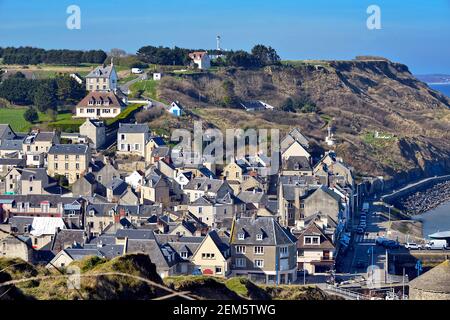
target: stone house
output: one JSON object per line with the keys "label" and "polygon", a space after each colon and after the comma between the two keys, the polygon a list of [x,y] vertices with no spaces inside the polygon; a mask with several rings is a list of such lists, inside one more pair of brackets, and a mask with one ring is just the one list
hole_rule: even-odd
{"label": "stone house", "polygon": [[104,122],[91,119],[86,119],[86,121],[80,126],[79,130],[80,134],[87,137],[90,143],[90,147],[95,150],[103,147],[106,141],[106,127]]}
{"label": "stone house", "polygon": [[118,83],[118,76],[114,66],[112,62],[107,66],[98,66],[93,70],[85,77],[86,81],[86,90],[91,92],[96,91],[106,91],[110,90],[113,91],[117,89]]}
{"label": "stone house", "polygon": [[10,235],[6,237],[1,239],[0,240],[0,257],[5,258],[13,259],[18,258],[24,261],[32,263],[33,261],[33,251],[30,237],[22,236],[14,236]]}
{"label": "stone house", "polygon": [[284,228],[273,217],[260,217],[242,218],[234,220],[230,242],[233,260],[232,263],[232,276],[245,276],[256,282],[261,282],[269,284],[288,284],[297,280],[296,243],[297,239],[291,234],[289,230]]}
{"label": "stone house", "polygon": [[189,201],[192,202],[203,196],[211,198],[219,198],[223,197],[228,193],[233,194],[233,190],[226,181],[221,180],[217,179],[203,178],[195,178],[190,180],[186,186],[184,186],[183,191],[188,197]]}
{"label": "stone house", "polygon": [[141,187],[141,196],[140,200],[142,205],[148,202],[155,203],[160,203],[166,206],[170,203],[170,186],[168,182],[164,177],[157,169],[153,169],[145,178],[144,183]]}
{"label": "stone house", "polygon": [[149,128],[147,124],[124,124],[120,123],[117,135],[117,153],[127,155],[137,155],[145,158],[145,147],[148,141],[150,136],[150,132]]}
{"label": "stone house", "polygon": [[111,119],[117,117],[122,111],[126,106],[123,102],[114,92],[108,91],[97,91],[93,92],[89,92],[86,97],[79,102],[76,107],[76,113],[74,117],[75,118],[102,119]]}
{"label": "stone house", "polygon": [[220,238],[216,231],[210,231],[197,249],[193,254],[191,261],[193,264],[203,275],[221,277],[227,277],[231,272],[231,253],[230,246],[228,245],[226,240]]}
{"label": "stone house", "polygon": [[58,175],[65,176],[70,184],[72,184],[77,181],[80,177],[88,172],[91,159],[91,152],[89,146],[78,144],[75,145],[71,144],[60,144],[58,145],[53,145],[50,149],[48,155],[48,166],[47,171],[49,176],[54,177]]}
{"label": "stone house", "polygon": [[331,238],[312,220],[301,232],[295,235],[298,239],[297,244],[297,264],[298,270],[305,270],[310,274],[324,274],[334,268],[335,256],[335,246]]}

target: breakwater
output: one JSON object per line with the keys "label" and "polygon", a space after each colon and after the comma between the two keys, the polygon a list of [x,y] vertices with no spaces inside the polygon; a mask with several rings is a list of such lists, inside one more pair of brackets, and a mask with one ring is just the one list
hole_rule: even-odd
{"label": "breakwater", "polygon": [[439,176],[425,179],[408,185],[387,195],[382,196],[381,199],[385,202],[393,205],[411,215],[417,215],[426,212],[435,208],[441,204],[450,201],[450,175],[446,175],[444,176]]}

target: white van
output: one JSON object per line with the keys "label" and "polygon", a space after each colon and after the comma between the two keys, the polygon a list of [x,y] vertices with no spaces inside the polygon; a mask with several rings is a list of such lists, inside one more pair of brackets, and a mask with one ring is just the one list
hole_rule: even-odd
{"label": "white van", "polygon": [[133,74],[142,74],[143,72],[143,70],[139,68],[132,68],[131,71]]}
{"label": "white van", "polygon": [[443,250],[447,248],[447,241],[445,240],[430,240],[425,246],[426,249],[431,250]]}

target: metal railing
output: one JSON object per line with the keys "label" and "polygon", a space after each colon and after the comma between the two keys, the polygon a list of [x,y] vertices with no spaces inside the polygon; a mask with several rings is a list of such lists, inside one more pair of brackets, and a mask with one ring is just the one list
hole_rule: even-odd
{"label": "metal railing", "polygon": [[372,297],[355,292],[345,289],[340,288],[329,284],[327,284],[326,289],[334,293],[339,294],[348,298],[352,300],[378,300],[381,298]]}

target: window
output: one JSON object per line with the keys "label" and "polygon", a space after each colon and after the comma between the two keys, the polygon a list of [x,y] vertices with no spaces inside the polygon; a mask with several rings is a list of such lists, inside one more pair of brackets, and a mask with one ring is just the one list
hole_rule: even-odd
{"label": "window", "polygon": [[246,247],[244,246],[236,246],[235,249],[236,253],[241,254],[245,254],[246,251]]}
{"label": "window", "polygon": [[198,213],[201,214],[203,213],[203,207],[199,207],[198,209]]}
{"label": "window", "polygon": [[182,252],[181,253],[181,258],[186,259],[188,258],[188,252],[184,251]]}
{"label": "window", "polygon": [[236,178],[239,178],[239,172],[236,172]]}
{"label": "window", "polygon": [[65,170],[68,170],[69,168],[69,164],[67,163],[65,163]]}
{"label": "window", "polygon": [[223,212],[225,216],[227,214],[227,210],[228,209],[224,208],[224,212]]}
{"label": "window", "polygon": [[101,182],[102,181],[102,177],[100,174],[97,178],[98,182]]}
{"label": "window", "polygon": [[215,269],[215,273],[218,274],[222,274],[222,268],[220,267],[216,267]]}
{"label": "window", "polygon": [[257,234],[256,237],[257,242],[258,241],[262,241],[263,239],[263,234]]}
{"label": "window", "polygon": [[281,247],[280,250],[280,254],[283,255],[287,255],[288,253],[288,247]]}
{"label": "window", "polygon": [[58,167],[58,163],[55,163],[54,165],[54,169],[56,169],[57,171]]}
{"label": "window", "polygon": [[238,236],[238,240],[244,240],[245,238],[245,234],[243,233],[239,233]]}
{"label": "window", "polygon": [[69,160],[69,155],[65,155],[65,160]]}
{"label": "window", "polygon": [[213,253],[202,253],[202,259],[209,259],[207,260],[215,259],[215,254]]}
{"label": "window", "polygon": [[254,260],[254,267],[257,268],[263,268],[264,266],[264,260],[262,260],[256,259],[258,260]]}
{"label": "window", "polygon": [[58,160],[58,155],[54,155],[54,160]]}
{"label": "window", "polygon": [[125,140],[125,135],[123,133],[121,136],[121,140]]}
{"label": "window", "polygon": [[125,145],[123,144],[121,144],[121,150],[125,150]]}
{"label": "window", "polygon": [[304,243],[307,244],[311,244],[312,243],[311,238],[312,237],[305,237],[304,239]]}
{"label": "window", "polygon": [[260,246],[255,246],[254,249],[254,254],[264,254],[264,247]]}
{"label": "window", "polygon": [[235,261],[235,267],[239,268],[246,267],[246,259],[244,258],[236,258]]}
{"label": "window", "polygon": [[75,158],[77,159],[75,160],[77,160],[81,159],[80,158],[79,154],[78,156],[77,154]]}
{"label": "window", "polygon": [[135,150],[140,150],[140,144],[135,144]]}
{"label": "window", "polygon": [[33,191],[33,187],[31,185],[29,188],[29,192],[32,192]]}
{"label": "window", "polygon": [[312,239],[312,243],[316,245],[319,244],[319,238],[317,237],[313,237]]}
{"label": "window", "polygon": [[76,163],[76,169],[79,170],[80,168],[80,164],[78,163]]}
{"label": "window", "polygon": [[84,113],[84,109],[82,108],[78,109],[80,110],[80,113]]}

